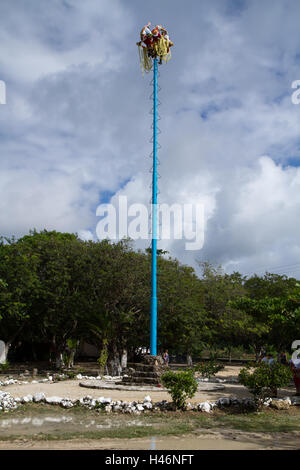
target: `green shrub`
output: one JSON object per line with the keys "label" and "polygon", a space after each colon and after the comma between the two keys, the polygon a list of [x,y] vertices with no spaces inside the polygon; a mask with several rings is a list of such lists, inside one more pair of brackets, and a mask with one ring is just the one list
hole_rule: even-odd
{"label": "green shrub", "polygon": [[109,341],[105,340],[103,342],[103,347],[101,351],[100,350],[100,355],[98,359],[97,360],[98,363],[100,368],[100,372],[101,370],[102,374],[107,363],[108,355],[108,351],[107,346],[108,342]]}
{"label": "green shrub", "polygon": [[[254,397],[255,406],[257,409],[261,407],[266,398],[278,395],[277,394],[277,389],[288,385],[292,379],[292,373],[289,367],[286,366],[279,363],[275,363],[271,366],[264,363],[256,363],[253,365],[249,365],[241,370],[239,374],[239,382],[246,387]],[[250,371],[251,368],[255,370]]]}
{"label": "green shrub", "polygon": [[62,356],[63,360],[63,367],[67,367],[69,359],[69,354],[68,352],[64,352]]}
{"label": "green shrub", "polygon": [[103,411],[105,410],[105,406],[107,406],[103,403],[101,403],[97,402],[94,406],[94,409],[97,411]]}
{"label": "green shrub", "polygon": [[202,362],[198,364],[195,365],[194,370],[201,373],[202,378],[209,378],[214,376],[220,371],[224,369],[224,365],[216,362],[215,360],[210,360],[207,362]]}
{"label": "green shrub", "polygon": [[182,371],[178,372],[168,371],[162,375],[161,380],[163,385],[168,391],[172,398],[173,403],[176,409],[180,409],[184,410],[186,407],[186,399],[194,396],[197,390],[198,383],[195,379],[194,374],[192,370]]}
{"label": "green shrub", "polygon": [[78,340],[73,338],[68,338],[70,339],[67,339],[66,343],[70,350],[76,350],[78,342]]}
{"label": "green shrub", "polygon": [[6,361],[0,364],[0,371],[7,371],[9,369],[10,365],[11,364],[7,361]]}
{"label": "green shrub", "polygon": [[74,379],[76,374],[74,371],[66,371],[65,373],[69,379]]}

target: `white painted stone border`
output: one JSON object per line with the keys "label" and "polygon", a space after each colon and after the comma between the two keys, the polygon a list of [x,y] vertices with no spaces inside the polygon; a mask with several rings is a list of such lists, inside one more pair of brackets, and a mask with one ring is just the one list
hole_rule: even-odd
{"label": "white painted stone border", "polygon": [[[114,401],[110,398],[101,397],[95,398],[88,395],[78,399],[71,399],[67,397],[60,397],[54,396],[50,397],[46,397],[44,393],[37,393],[33,395],[29,395],[22,397],[12,397],[9,392],[0,391],[0,411],[7,412],[16,408],[22,404],[30,403],[32,402],[59,405],[65,408],[71,408],[75,406],[81,406],[90,409],[101,409],[108,413],[113,412],[140,414],[145,411],[167,411],[172,409],[172,403],[165,400],[160,402],[153,403],[150,396],[145,396],[144,401],[134,401],[130,402],[124,401]],[[195,404],[187,403],[186,407],[187,411],[197,411],[210,413],[215,407],[222,408],[232,406],[240,406],[251,407],[254,402],[252,398],[247,398],[239,399],[235,397],[230,398],[225,397],[213,402],[207,401]],[[269,398],[264,401],[264,406],[272,406],[272,401],[281,402],[287,406],[300,405],[300,397],[286,397],[282,399],[275,399]]]}
{"label": "white painted stone border", "polygon": [[37,380],[33,379],[34,380],[28,381],[20,380],[11,378],[3,381],[0,381],[0,387],[11,385],[22,385],[29,384],[53,382],[56,378],[61,379],[57,381],[66,380],[83,380],[81,379],[88,380],[99,380],[103,379],[106,381],[112,381],[119,380],[123,377],[119,376],[96,376],[98,377],[92,376],[82,376],[81,374],[77,374],[75,377],[71,378],[69,377],[65,374],[54,374],[54,378],[50,375],[46,378]]}

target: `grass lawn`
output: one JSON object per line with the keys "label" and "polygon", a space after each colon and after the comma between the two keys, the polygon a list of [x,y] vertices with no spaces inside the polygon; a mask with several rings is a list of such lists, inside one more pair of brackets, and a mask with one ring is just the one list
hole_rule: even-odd
{"label": "grass lawn", "polygon": [[89,410],[78,407],[66,410],[57,406],[34,404],[29,404],[21,407],[16,410],[0,414],[0,440],[12,440],[25,438],[35,440],[60,440],[77,438],[86,439],[117,438],[126,439],[147,437],[152,436],[183,435],[187,433],[198,433],[207,430],[235,430],[251,432],[283,432],[300,431],[300,407],[292,407],[288,410],[279,411],[266,408],[262,412],[240,413],[235,413],[218,410],[211,414],[192,412],[173,412],[155,413],[149,412],[137,416],[133,415],[115,413],[107,414],[93,410]]}

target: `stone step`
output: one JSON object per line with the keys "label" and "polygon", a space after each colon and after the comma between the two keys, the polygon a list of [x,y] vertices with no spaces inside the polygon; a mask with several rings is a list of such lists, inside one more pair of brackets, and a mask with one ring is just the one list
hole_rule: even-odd
{"label": "stone step", "polygon": [[136,370],[145,370],[143,371],[152,370],[156,370],[160,367],[153,364],[135,363],[137,364],[131,364],[130,367]]}
{"label": "stone step", "polygon": [[135,383],[140,384],[159,384],[160,382],[159,378],[147,377],[136,377],[130,376],[132,377],[125,377],[122,379],[122,383],[126,384],[131,384]]}
{"label": "stone step", "polygon": [[156,372],[155,372],[136,371],[132,373],[131,376],[136,377],[142,377],[157,378],[161,375],[160,374]]}

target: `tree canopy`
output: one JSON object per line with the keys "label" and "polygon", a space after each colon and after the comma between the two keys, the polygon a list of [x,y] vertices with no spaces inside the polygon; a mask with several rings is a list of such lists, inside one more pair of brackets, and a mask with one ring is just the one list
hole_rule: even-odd
{"label": "tree canopy", "polygon": [[[57,355],[62,353],[69,341],[85,341],[96,345],[100,353],[107,350],[109,358],[119,357],[124,349],[133,355],[137,348],[149,346],[151,250],[135,252],[129,239],[113,243],[109,241],[83,241],[75,234],[44,230],[40,232],[34,230],[22,238],[0,238],[0,338],[9,345],[24,341],[51,345]],[[228,350],[238,346],[258,351],[262,345],[270,344],[279,349],[288,348],[300,333],[300,287],[296,279],[269,273],[261,277],[255,275],[247,279],[239,273],[227,274],[220,268],[207,263],[201,263],[202,277],[197,275],[193,268],[184,265],[161,250],[158,257],[158,346],[160,351],[167,348],[173,352],[198,356],[205,347],[213,351],[218,345]]]}

